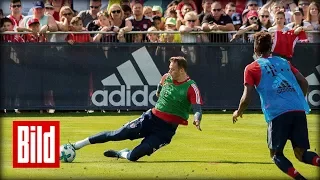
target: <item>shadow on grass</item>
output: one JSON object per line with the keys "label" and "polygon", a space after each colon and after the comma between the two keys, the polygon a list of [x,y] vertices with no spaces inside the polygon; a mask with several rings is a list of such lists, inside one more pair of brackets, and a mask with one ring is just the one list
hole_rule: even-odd
{"label": "shadow on grass", "polygon": [[[181,161],[171,160],[173,161],[167,160],[169,161],[138,161],[134,163],[138,163],[155,164],[161,163],[165,163],[163,164],[170,163],[201,163],[218,164],[275,164],[271,162],[252,162],[234,161],[214,161],[196,160],[179,160]],[[119,163],[126,163],[129,161],[125,160],[120,160],[119,158]]]}

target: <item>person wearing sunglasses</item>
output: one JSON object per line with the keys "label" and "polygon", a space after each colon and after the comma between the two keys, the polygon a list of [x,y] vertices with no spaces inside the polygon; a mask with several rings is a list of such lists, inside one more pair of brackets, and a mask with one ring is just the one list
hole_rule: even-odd
{"label": "person wearing sunglasses", "polygon": [[298,7],[301,8],[302,8],[304,15],[303,19],[306,19],[307,18],[308,8],[310,4],[310,1],[308,0],[299,0],[298,3]]}
{"label": "person wearing sunglasses", "polygon": [[270,29],[268,28],[272,27],[272,25],[270,19],[270,14],[268,10],[264,8],[265,9],[260,9],[259,12],[259,19],[263,27],[265,27],[266,29]]}
{"label": "person wearing sunglasses", "polygon": [[254,0],[249,0],[247,3],[246,9],[247,8],[249,10],[253,10],[257,11],[259,7],[257,2]]}
{"label": "person wearing sunglasses", "polygon": [[[234,31],[235,29],[232,19],[227,15],[223,14],[221,3],[217,1],[215,1],[211,6],[211,13],[207,15],[203,18],[202,25],[202,29],[205,31]],[[227,42],[229,41],[229,37],[227,33],[223,34],[222,34],[212,33],[214,34],[209,34],[209,38],[211,42]]]}
{"label": "person wearing sunglasses", "polygon": [[241,27],[240,27],[239,31],[235,34],[234,34],[232,39],[230,40],[232,41],[240,37],[242,34],[245,34],[245,38],[247,41],[252,42],[253,42],[254,38],[254,34],[250,33],[251,34],[246,34],[244,33],[251,32],[255,32],[264,31],[268,30],[264,27],[262,25],[258,17],[258,12],[254,10],[250,10],[247,15],[248,21]]}
{"label": "person wearing sunglasses", "polygon": [[16,30],[20,22],[24,17],[22,14],[22,7],[21,0],[11,0],[10,3],[10,11],[11,11],[10,15],[6,16],[9,18],[13,21],[14,25],[14,30]]}
{"label": "person wearing sunglasses", "polygon": [[97,20],[97,15],[101,8],[101,0],[90,0],[89,10],[80,11],[78,15],[81,19],[83,23],[83,27],[85,27],[92,21]]}

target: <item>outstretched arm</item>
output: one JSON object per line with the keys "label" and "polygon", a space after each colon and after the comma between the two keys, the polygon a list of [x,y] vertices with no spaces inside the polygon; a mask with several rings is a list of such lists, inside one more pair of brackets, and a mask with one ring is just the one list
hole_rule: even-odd
{"label": "outstretched arm", "polygon": [[240,103],[238,108],[233,114],[233,123],[235,123],[236,122],[238,117],[242,117],[242,115],[244,111],[248,106],[251,100],[252,92],[254,88],[254,87],[248,84],[245,84],[243,94],[240,100]]}

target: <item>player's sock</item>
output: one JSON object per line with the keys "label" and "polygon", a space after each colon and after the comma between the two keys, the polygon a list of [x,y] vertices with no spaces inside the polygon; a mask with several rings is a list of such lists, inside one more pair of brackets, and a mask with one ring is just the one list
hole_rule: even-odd
{"label": "player's sock", "polygon": [[77,150],[87,145],[91,144],[89,140],[89,138],[85,138],[85,139],[78,141],[75,143],[73,144],[75,145],[73,145],[76,150]]}
{"label": "player's sock", "polygon": [[303,155],[302,156],[302,161],[308,164],[309,164],[316,166],[320,166],[320,158],[316,153],[309,151],[305,151]]}
{"label": "player's sock", "polygon": [[275,155],[273,158],[274,163],[277,165],[280,170],[287,174],[291,177],[295,179],[296,178],[300,179],[304,177],[295,169],[290,161],[283,155]]}
{"label": "player's sock", "polygon": [[124,152],[119,152],[119,156],[122,158],[127,159],[127,154],[128,156],[129,151],[122,151]]}

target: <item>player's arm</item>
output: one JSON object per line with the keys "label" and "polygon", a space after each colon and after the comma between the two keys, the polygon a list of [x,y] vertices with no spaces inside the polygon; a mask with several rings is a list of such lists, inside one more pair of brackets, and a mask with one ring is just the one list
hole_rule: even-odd
{"label": "player's arm", "polygon": [[309,86],[307,81],[304,76],[300,73],[298,69],[297,69],[289,62],[288,62],[290,66],[291,70],[293,73],[302,91],[305,97],[308,91],[308,86]]}
{"label": "player's arm", "polygon": [[167,73],[163,75],[157,87],[156,94],[157,97],[161,96],[160,95],[160,93],[162,89],[163,84],[166,78],[168,77],[169,73]]}
{"label": "player's arm", "polygon": [[[243,112],[246,110],[250,102],[252,97],[252,93],[254,90],[254,85],[257,84],[257,79],[261,77],[261,72],[262,71],[251,71],[254,67],[254,65],[252,63],[245,68],[244,75],[244,88],[243,92],[238,108],[233,114],[233,123],[235,123],[236,122],[238,117],[242,117]],[[255,73],[252,72],[257,72]],[[260,74],[258,73],[259,72],[260,72]]]}
{"label": "player's arm", "polygon": [[196,127],[197,129],[201,131],[200,124],[202,117],[202,110],[201,106],[203,103],[200,92],[196,84],[193,84],[189,87],[188,92],[188,99],[189,101],[192,105],[192,107],[194,115],[194,119],[193,123]]}

